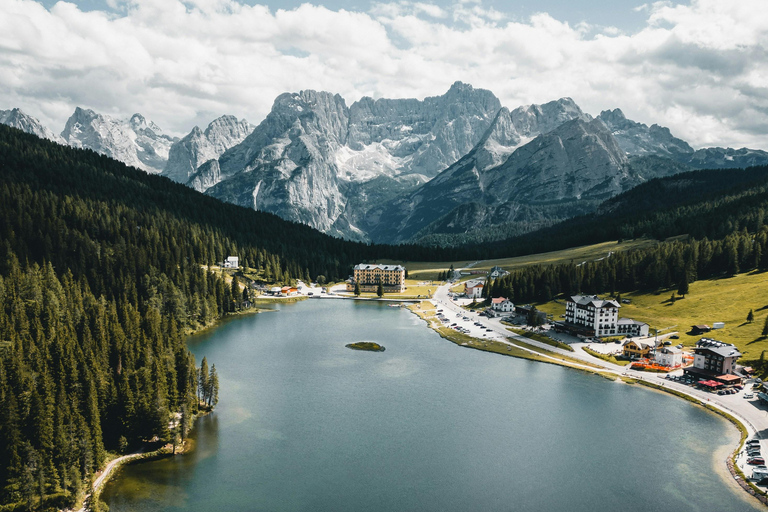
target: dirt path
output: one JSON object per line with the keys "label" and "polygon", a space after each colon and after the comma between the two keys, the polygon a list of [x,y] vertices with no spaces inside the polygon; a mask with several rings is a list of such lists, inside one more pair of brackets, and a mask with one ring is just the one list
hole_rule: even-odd
{"label": "dirt path", "polygon": [[90,500],[94,492],[100,489],[108,480],[114,469],[125,462],[135,459],[144,454],[139,452],[122,456],[110,461],[97,477],[94,481],[92,488],[86,495],[83,501],[83,506],[75,512],[86,512],[89,510]]}

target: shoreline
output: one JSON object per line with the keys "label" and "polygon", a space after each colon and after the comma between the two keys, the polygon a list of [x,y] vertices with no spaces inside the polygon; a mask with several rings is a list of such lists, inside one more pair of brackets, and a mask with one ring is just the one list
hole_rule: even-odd
{"label": "shoreline", "polygon": [[[594,374],[618,382],[631,385],[638,384],[644,387],[676,396],[721,417],[736,427],[741,437],[733,450],[727,450],[729,454],[725,461],[725,467],[733,480],[726,479],[728,486],[739,486],[747,496],[741,496],[748,501],[754,500],[764,507],[768,507],[768,492],[762,491],[750,481],[736,463],[736,458],[750,435],[755,436],[760,432],[748,420],[726,406],[717,402],[704,402],[698,397],[683,390],[674,389],[645,379],[641,376],[628,378],[626,372],[621,372],[598,363],[588,366],[584,363],[574,364],[561,358],[561,354],[550,349],[554,347],[538,347],[546,359],[531,357],[529,353],[509,350],[508,353],[490,349],[491,340],[485,340],[472,337],[440,324],[434,324],[418,304],[406,308],[424,321],[428,327],[444,339],[462,347],[505,355],[518,358],[557,365]],[[507,344],[526,350],[525,346],[519,346],[517,340],[507,336]],[[536,346],[536,340],[528,339],[532,343],[523,343],[523,345]],[[437,306],[428,300],[422,301],[437,309]],[[725,478],[725,473],[719,475]]]}
{"label": "shoreline", "polygon": [[[145,462],[163,458],[180,456],[192,452],[195,448],[195,441],[188,435],[181,445],[177,447],[174,454],[172,443],[168,443],[154,450],[147,452],[136,452],[118,457],[109,461],[105,467],[100,472],[94,481],[89,492],[84,496],[81,507],[74,512],[87,512],[91,511],[94,500],[98,501],[103,490],[110,480],[119,474],[120,469],[124,466],[139,462]],[[192,419],[192,430],[199,419],[212,413],[212,411],[198,412]]]}

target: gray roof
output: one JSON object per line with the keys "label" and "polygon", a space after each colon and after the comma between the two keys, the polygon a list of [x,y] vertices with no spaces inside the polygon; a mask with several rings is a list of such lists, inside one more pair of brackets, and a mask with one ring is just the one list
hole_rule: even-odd
{"label": "gray roof", "polygon": [[365,270],[376,269],[376,268],[387,271],[403,271],[406,269],[400,265],[393,265],[371,264],[366,264],[360,263],[353,268],[356,270]]}
{"label": "gray roof", "polygon": [[725,343],[720,341],[708,338],[701,338],[696,345],[696,349],[705,349],[723,357],[740,357],[742,355],[734,345]]}
{"label": "gray roof", "polygon": [[619,318],[617,322],[617,324],[622,325],[638,325],[640,326],[645,325],[649,325],[645,323],[640,321],[627,318]]}
{"label": "gray roof", "polygon": [[612,306],[617,308],[621,307],[617,301],[613,300],[601,300],[598,296],[594,295],[574,295],[576,296],[571,296],[569,300],[579,305],[585,306],[591,304],[596,308],[600,308],[608,306]]}

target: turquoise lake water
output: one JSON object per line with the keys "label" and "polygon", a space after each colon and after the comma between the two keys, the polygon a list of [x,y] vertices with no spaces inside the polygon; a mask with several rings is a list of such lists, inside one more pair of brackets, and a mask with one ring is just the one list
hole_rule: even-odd
{"label": "turquoise lake water", "polygon": [[[112,511],[438,511],[644,511],[749,511],[757,509],[721,477],[727,450],[739,440],[736,429],[719,417],[674,397],[569,369],[459,347],[439,337],[412,313],[375,303],[334,300],[312,300],[275,307],[276,311],[238,318],[189,341],[198,361],[204,356],[217,367],[221,386],[219,407],[195,425],[196,451],[184,456],[128,466],[108,484],[102,496]],[[357,341],[374,341],[386,347],[383,353],[353,351],[343,345]]]}

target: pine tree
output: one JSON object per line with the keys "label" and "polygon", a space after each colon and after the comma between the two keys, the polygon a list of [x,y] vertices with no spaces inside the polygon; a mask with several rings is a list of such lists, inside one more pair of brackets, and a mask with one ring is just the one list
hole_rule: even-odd
{"label": "pine tree", "polygon": [[681,279],[679,283],[678,289],[677,293],[684,297],[689,293],[689,280],[687,272],[683,272]]}
{"label": "pine tree", "polygon": [[380,298],[384,296],[383,286],[382,285],[381,280],[379,280],[377,287],[377,296]]}
{"label": "pine tree", "polygon": [[208,402],[207,401],[207,392],[209,388],[209,369],[206,357],[203,357],[200,368],[199,372],[198,383],[198,400],[204,403]]}
{"label": "pine tree", "polygon": [[213,364],[210,369],[209,382],[209,386],[210,390],[208,398],[208,406],[213,408],[218,404],[219,381],[216,369],[215,364]]}
{"label": "pine tree", "polygon": [[752,323],[754,320],[754,314],[752,309],[750,309],[746,319],[748,323]]}
{"label": "pine tree", "polygon": [[360,296],[361,292],[359,284],[356,280],[354,290],[354,295],[356,296]]}
{"label": "pine tree", "polygon": [[768,336],[768,315],[766,318],[762,332],[762,336]]}

